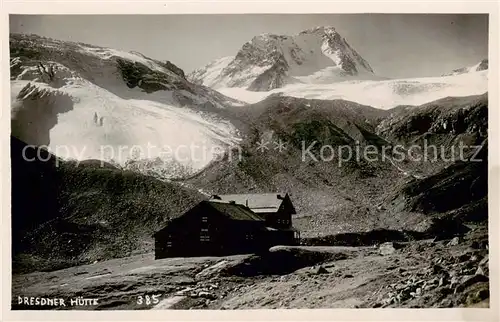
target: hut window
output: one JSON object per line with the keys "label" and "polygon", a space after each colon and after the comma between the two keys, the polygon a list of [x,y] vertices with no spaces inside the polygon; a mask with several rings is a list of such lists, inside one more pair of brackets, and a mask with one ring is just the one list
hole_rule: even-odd
{"label": "hut window", "polygon": [[201,228],[200,237],[200,241],[202,242],[206,242],[210,241],[210,237],[208,233],[208,228]]}
{"label": "hut window", "polygon": [[246,240],[253,240],[253,234],[246,234]]}
{"label": "hut window", "polygon": [[208,217],[206,216],[202,216],[202,222],[208,222]]}
{"label": "hut window", "polygon": [[170,241],[167,242],[167,247],[172,247],[172,242]]}

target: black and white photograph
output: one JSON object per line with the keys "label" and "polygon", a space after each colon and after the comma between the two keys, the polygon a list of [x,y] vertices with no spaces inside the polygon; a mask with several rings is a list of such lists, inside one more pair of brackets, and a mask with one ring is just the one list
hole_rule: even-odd
{"label": "black and white photograph", "polygon": [[98,310],[172,310],[490,308],[490,244],[488,234],[488,107],[490,15],[469,13],[245,14],[57,14],[10,14],[8,35],[10,73],[2,73],[10,88],[10,214],[8,224],[11,230],[11,310]]}

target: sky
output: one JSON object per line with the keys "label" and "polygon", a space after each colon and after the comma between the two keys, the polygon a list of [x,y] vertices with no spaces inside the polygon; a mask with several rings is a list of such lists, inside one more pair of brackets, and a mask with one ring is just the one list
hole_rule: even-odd
{"label": "sky", "polygon": [[456,14],[307,14],[299,15],[251,14],[245,15],[10,15],[10,32],[21,33],[31,33],[62,40],[76,41],[128,51],[138,51],[149,57],[161,60],[169,60],[188,73],[218,58],[235,55],[245,42],[262,33],[293,35],[303,30],[319,26],[333,26],[362,57],[367,60],[377,75],[394,78],[437,76],[455,69],[475,64],[488,56],[488,15]]}

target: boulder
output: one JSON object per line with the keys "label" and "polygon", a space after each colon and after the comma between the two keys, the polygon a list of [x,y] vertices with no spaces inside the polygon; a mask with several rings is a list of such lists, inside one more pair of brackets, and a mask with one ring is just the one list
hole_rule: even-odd
{"label": "boulder", "polygon": [[490,280],[487,276],[479,274],[475,274],[477,275],[472,275],[464,276],[459,286],[456,288],[455,292],[460,292],[464,290],[468,287],[474,284],[482,282],[487,282]]}
{"label": "boulder", "polygon": [[202,279],[216,275],[219,273],[229,265],[230,265],[230,262],[226,260],[223,260],[211,266],[209,266],[205,268],[200,272],[196,275],[196,279]]}
{"label": "boulder", "polygon": [[483,257],[477,254],[473,254],[470,259],[471,261],[475,262],[480,261]]}
{"label": "boulder", "polygon": [[429,280],[424,284],[428,285],[431,285],[438,284],[439,280],[437,277],[435,277]]}
{"label": "boulder", "polygon": [[455,237],[446,245],[449,246],[455,246],[459,244],[460,242],[460,241],[459,237]]}
{"label": "boulder", "polygon": [[427,284],[424,286],[424,290],[427,291],[432,289],[436,287],[436,285],[431,284]]}
{"label": "boulder", "polygon": [[490,258],[486,257],[478,263],[479,266],[483,272],[483,275],[489,275],[489,259]]}
{"label": "boulder", "polygon": [[393,254],[396,250],[394,243],[391,242],[387,242],[382,244],[379,246],[379,253],[382,255],[389,255]]}
{"label": "boulder", "polygon": [[479,263],[479,265],[484,266],[488,266],[489,261],[489,257],[484,257]]}
{"label": "boulder", "polygon": [[443,267],[439,265],[436,264],[431,266],[429,271],[430,271],[431,274],[438,274],[442,272],[443,271]]}
{"label": "boulder", "polygon": [[176,292],[175,295],[180,296],[186,295],[189,292],[193,291],[195,289],[191,287],[188,287],[184,289]]}
{"label": "boulder", "polygon": [[464,253],[460,255],[455,258],[456,259],[455,262],[458,263],[467,261],[471,259],[472,255],[469,253]]}
{"label": "boulder", "polygon": [[211,300],[215,299],[218,297],[214,294],[206,291],[201,291],[197,294],[198,296],[199,297]]}
{"label": "boulder", "polygon": [[445,308],[449,308],[453,306],[453,304],[451,300],[446,298],[442,300],[439,306]]}
{"label": "boulder", "polygon": [[311,273],[316,275],[319,274],[326,274],[330,273],[327,269],[320,265],[316,267],[314,267],[313,266],[312,271]]}
{"label": "boulder", "polygon": [[488,249],[488,241],[486,238],[485,240],[473,241],[471,242],[470,247],[470,248],[475,249]]}

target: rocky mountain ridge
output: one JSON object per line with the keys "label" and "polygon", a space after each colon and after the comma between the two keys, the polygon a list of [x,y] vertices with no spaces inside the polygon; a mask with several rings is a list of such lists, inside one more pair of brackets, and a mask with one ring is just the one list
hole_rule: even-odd
{"label": "rocky mountain ridge", "polygon": [[271,34],[262,34],[245,43],[232,60],[225,58],[213,62],[204,68],[198,69],[189,74],[188,78],[194,82],[215,88],[222,87],[244,87],[252,91],[267,91],[282,87],[287,84],[298,83],[322,83],[334,80],[344,80],[353,78],[362,79],[375,78],[374,72],[367,61],[362,58],[332,26],[311,28],[292,36]]}
{"label": "rocky mountain ridge", "polygon": [[482,60],[478,63],[472,66],[464,67],[457,69],[453,70],[452,72],[443,74],[442,76],[450,76],[463,74],[467,73],[480,72],[478,71],[488,70],[489,62],[487,58]]}

